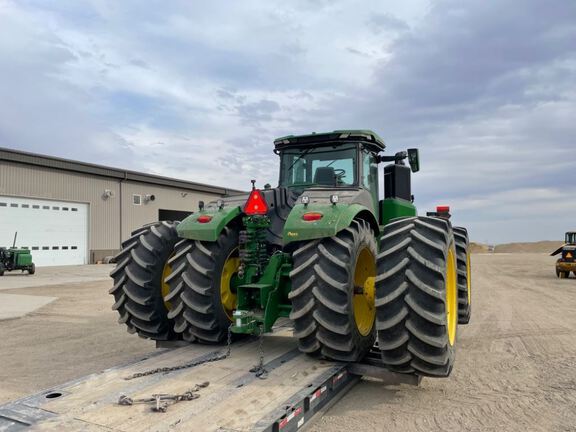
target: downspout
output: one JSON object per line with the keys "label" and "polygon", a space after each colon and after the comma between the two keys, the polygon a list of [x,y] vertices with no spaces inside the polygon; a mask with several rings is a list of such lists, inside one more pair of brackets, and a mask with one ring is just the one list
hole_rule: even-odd
{"label": "downspout", "polygon": [[124,171],[124,178],[120,179],[119,186],[119,214],[120,224],[119,231],[120,235],[119,250],[120,250],[122,246],[123,236],[123,213],[122,209],[123,205],[123,182],[127,180],[127,173],[128,172]]}

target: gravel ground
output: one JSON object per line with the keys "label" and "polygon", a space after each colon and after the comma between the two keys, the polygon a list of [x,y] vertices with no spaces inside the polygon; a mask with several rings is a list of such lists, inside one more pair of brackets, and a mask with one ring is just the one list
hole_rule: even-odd
{"label": "gravel ground", "polygon": [[[433,431],[456,430],[485,431],[576,431],[576,279],[560,280],[554,276],[554,258],[537,254],[496,254],[473,256],[473,316],[470,324],[459,328],[457,361],[450,379],[424,379],[419,387],[401,386],[385,387],[376,382],[362,381],[312,426],[311,431]],[[0,321],[0,403],[112,366],[137,359],[154,349],[153,343],[128,334],[116,321],[116,313],[110,310],[111,298],[107,293],[109,281],[95,281],[2,291],[8,293],[58,297],[56,301],[23,318]],[[79,269],[73,277],[83,277]]]}

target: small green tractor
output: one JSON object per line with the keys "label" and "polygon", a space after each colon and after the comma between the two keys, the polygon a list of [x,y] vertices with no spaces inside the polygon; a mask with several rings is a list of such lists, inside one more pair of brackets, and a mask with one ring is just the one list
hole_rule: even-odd
{"label": "small green tractor", "polygon": [[0,276],[3,276],[6,271],[13,271],[17,270],[26,271],[32,276],[35,272],[35,265],[32,261],[32,256],[29,250],[16,248],[17,233],[15,233],[13,245],[9,248],[0,247]]}
{"label": "small green tractor", "polygon": [[[411,173],[419,170],[419,151],[411,149],[389,156],[381,155],[386,146],[379,136],[369,130],[342,130],[299,136],[285,136],[274,141],[274,151],[280,158],[279,186],[257,189],[253,180],[251,192],[219,199],[206,205],[201,202],[198,211],[181,222],[157,222],[138,229],[123,244],[112,273],[114,284],[109,292],[116,298],[113,307],[130,333],[157,340],[179,340],[211,344],[224,343],[229,330],[238,335],[270,333],[279,317],[291,319],[300,351],[336,361],[353,362],[376,350],[382,366],[396,372],[438,377],[449,376],[453,366],[458,323],[467,323],[470,318],[471,287],[467,230],[453,227],[447,217],[417,216],[411,189]],[[385,162],[383,169],[384,199],[380,199],[379,168]]]}
{"label": "small green tractor", "polygon": [[555,256],[561,253],[561,257],[556,261],[556,275],[560,278],[568,278],[571,272],[576,273],[576,232],[567,232],[565,235],[565,244],[552,253],[551,256]]}

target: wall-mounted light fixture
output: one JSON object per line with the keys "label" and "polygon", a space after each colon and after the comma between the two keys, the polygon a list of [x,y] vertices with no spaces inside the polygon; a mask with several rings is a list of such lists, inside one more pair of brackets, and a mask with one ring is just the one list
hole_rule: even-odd
{"label": "wall-mounted light fixture", "polygon": [[102,199],[105,200],[110,199],[108,198],[113,198],[115,197],[115,193],[114,191],[109,189],[105,189],[102,195]]}

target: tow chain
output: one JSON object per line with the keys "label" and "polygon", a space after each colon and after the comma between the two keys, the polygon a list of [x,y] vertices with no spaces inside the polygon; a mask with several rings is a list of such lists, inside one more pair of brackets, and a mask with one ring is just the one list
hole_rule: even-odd
{"label": "tow chain", "polygon": [[[233,323],[228,327],[227,334],[227,341],[226,350],[223,352],[218,352],[210,357],[174,366],[156,368],[142,372],[138,372],[123,379],[130,380],[143,377],[161,373],[166,373],[194,367],[204,364],[223,360],[231,356],[232,334]],[[263,327],[259,325],[259,331],[258,335],[259,341],[258,349],[259,359],[258,364],[251,368],[250,372],[255,373],[255,376],[261,379],[266,379],[268,376],[268,372],[264,367],[264,355],[263,344],[264,340],[263,333],[264,335]]]}
{"label": "tow chain", "polygon": [[227,336],[227,344],[225,352],[216,352],[213,356],[199,360],[193,361],[179,365],[174,366],[157,368],[142,372],[134,373],[133,375],[123,378],[126,380],[130,380],[141,377],[148,376],[160,373],[167,373],[179,370],[195,367],[204,364],[223,360],[229,357],[231,353],[232,335],[231,329],[233,325],[232,324],[228,327]]}
{"label": "tow chain", "polygon": [[250,372],[255,373],[255,376],[261,379],[266,379],[268,376],[268,371],[264,367],[264,358],[263,343],[264,339],[263,334],[263,327],[259,325],[259,344],[258,348],[259,354],[259,362],[257,365],[250,369]]}
{"label": "tow chain", "polygon": [[172,394],[154,394],[149,398],[145,398],[133,399],[125,395],[121,395],[118,401],[119,406],[120,405],[130,406],[136,404],[153,404],[152,410],[156,412],[166,412],[169,406],[177,403],[181,401],[190,401],[201,397],[198,393],[200,389],[205,388],[209,386],[209,382],[204,382],[200,384],[197,384],[194,388],[189,390],[182,394],[170,395]]}

